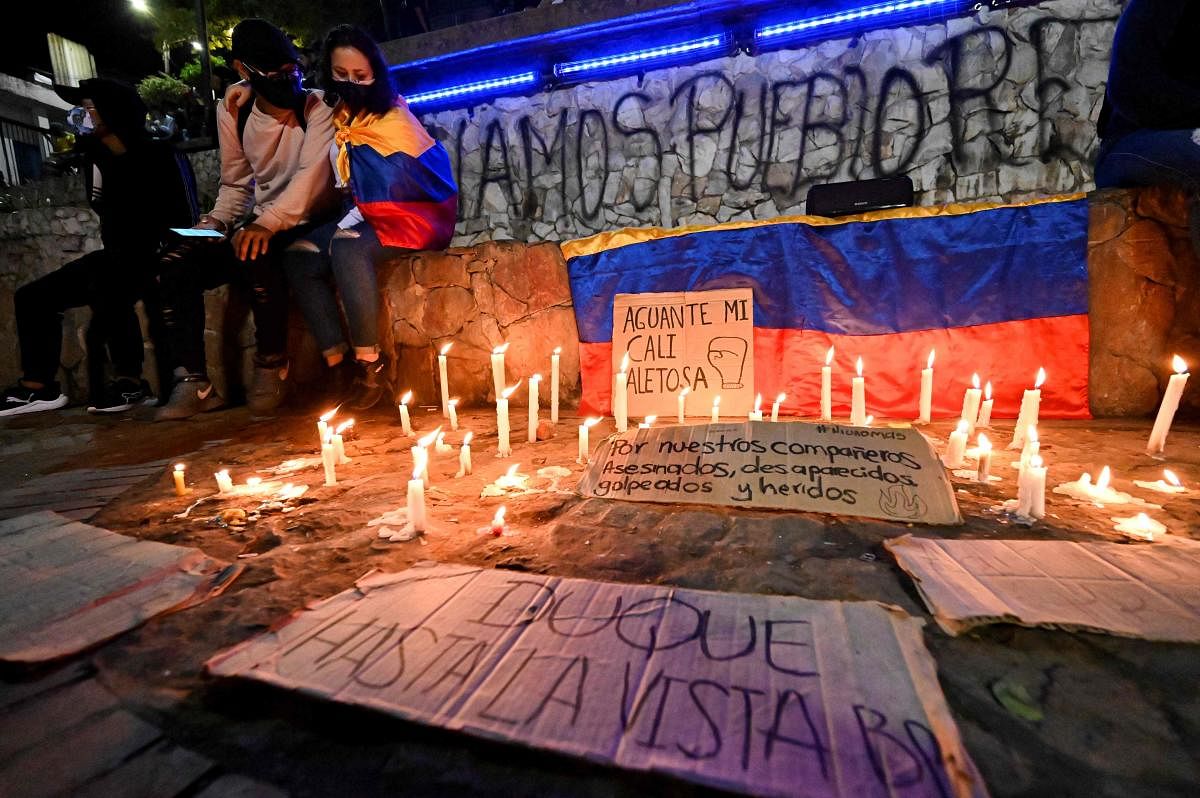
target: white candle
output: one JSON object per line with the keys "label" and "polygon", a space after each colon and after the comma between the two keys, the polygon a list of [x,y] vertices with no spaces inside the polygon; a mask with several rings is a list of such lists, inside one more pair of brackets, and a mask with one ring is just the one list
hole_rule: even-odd
{"label": "white candle", "polygon": [[989,380],[984,387],[984,398],[979,411],[975,426],[978,428],[990,428],[990,423],[993,405],[992,390],[992,384]]}
{"label": "white candle", "polygon": [[349,463],[350,459],[346,456],[344,445],[343,432],[348,428],[354,424],[354,420],[350,419],[337,427],[334,432],[331,439],[337,465],[343,465]]}
{"label": "white candle", "polygon": [[457,407],[458,399],[450,399],[447,406],[451,431],[458,431],[458,422]]}
{"label": "white candle", "polygon": [[472,474],[473,470],[471,455],[470,443],[473,437],[473,433],[469,432],[464,436],[460,449],[459,460],[459,470],[455,478],[462,478],[463,476]]}
{"label": "white candle", "polygon": [[1163,524],[1149,517],[1146,513],[1142,512],[1132,517],[1115,517],[1111,519],[1116,523],[1114,529],[1130,537],[1150,541],[1154,541],[1157,537],[1167,533],[1167,528]]}
{"label": "white candle", "polygon": [[490,524],[490,531],[495,536],[499,536],[503,534],[505,527],[505,523],[504,519],[506,514],[506,508],[502,505],[497,510]]}
{"label": "white candle", "polygon": [[1154,482],[1137,480],[1134,480],[1134,484],[1139,487],[1167,494],[1178,494],[1186,492],[1177,476],[1169,469],[1163,469],[1164,479],[1160,479]]}
{"label": "white candle", "polygon": [[505,363],[505,353],[510,344],[506,343],[495,348],[491,356],[491,363],[495,394],[498,400],[500,398],[506,384]]}
{"label": "white candle", "polygon": [[537,430],[539,411],[539,387],[541,378],[540,374],[534,374],[529,378],[528,389],[528,443],[534,443],[537,439]]}
{"label": "white candle", "polygon": [[981,398],[980,382],[978,374],[972,374],[972,387],[965,391],[960,419],[966,422],[968,435],[974,434],[974,428],[977,420]]}
{"label": "white candle", "polygon": [[650,429],[656,421],[657,417],[656,415],[649,415],[644,418],[643,422],[639,424],[639,429]]}
{"label": "white candle", "polygon": [[978,455],[977,473],[976,477],[979,482],[985,483],[989,482],[991,462],[992,458],[992,447],[990,442],[986,435],[980,434],[978,437],[977,449]]}
{"label": "white candle", "polygon": [[320,416],[317,425],[319,437],[319,441],[322,445],[326,441],[328,434],[328,423],[336,413],[340,405]]}
{"label": "white candle", "polygon": [[586,464],[590,462],[590,451],[589,432],[590,428],[600,421],[600,418],[588,418],[579,426],[578,449],[577,463],[582,464]]}
{"label": "white candle", "polygon": [[449,395],[447,365],[447,355],[452,346],[452,343],[447,343],[441,348],[438,359],[441,401],[443,417],[449,417]]}
{"label": "white candle", "polygon": [[445,433],[443,432],[438,434],[435,443],[435,451],[439,454],[449,454],[453,449],[453,447],[445,441]]}
{"label": "white candle", "polygon": [[761,393],[756,395],[754,409],[748,414],[748,420],[753,421],[763,421],[763,415],[761,407],[762,401],[762,397]]}
{"label": "white candle", "polygon": [[943,460],[947,467],[952,469],[959,468],[963,465],[963,459],[968,438],[967,433],[967,425],[965,421],[959,420],[956,429],[949,437],[948,448]]}
{"label": "white candle", "polygon": [[827,422],[832,421],[832,388],[831,365],[834,354],[834,347],[830,346],[827,352],[825,363],[821,370],[820,420]]}
{"label": "white candle", "polygon": [[227,493],[232,491],[233,487],[233,483],[228,470],[221,470],[213,474],[217,484],[219,493]]}
{"label": "white candle", "polygon": [[857,376],[852,379],[852,395],[850,424],[854,426],[863,426],[866,418],[865,401],[865,381],[862,375],[862,359],[860,356],[857,360]]}
{"label": "white candle", "polygon": [[1013,439],[1008,448],[1017,450],[1023,446],[1025,435],[1029,426],[1038,424],[1041,393],[1040,388],[1046,379],[1045,368],[1039,368],[1033,389],[1025,390],[1023,396],[1014,433]]}
{"label": "white candle", "polygon": [[1026,440],[1020,457],[1019,466],[1019,479],[1023,479],[1026,470],[1032,457],[1038,455],[1040,450],[1040,443],[1036,427],[1030,427],[1026,435]]}
{"label": "white candle", "polygon": [[677,397],[677,419],[679,424],[684,424],[686,415],[685,409],[687,396],[690,392],[690,386],[686,386],[680,390]]}
{"label": "white candle", "polygon": [[1031,459],[1025,475],[1024,484],[1026,503],[1023,512],[1019,500],[1017,513],[1040,520],[1045,517],[1045,487],[1047,470],[1040,456],[1034,455]]}
{"label": "white candle", "polygon": [[520,381],[516,385],[501,390],[500,397],[496,403],[497,410],[498,446],[497,457],[506,458],[512,454],[510,441],[509,398],[519,385]]}
{"label": "white candle", "polygon": [[933,379],[933,367],[935,356],[935,350],[931,348],[927,361],[927,367],[920,372],[920,380],[919,409],[917,423],[929,423],[931,418],[931,410]]}
{"label": "white candle", "polygon": [[182,496],[186,494],[185,475],[185,466],[182,462],[174,466],[173,477],[175,495]]}
{"label": "white candle", "polygon": [[1180,401],[1181,396],[1189,376],[1186,363],[1180,356],[1174,355],[1172,364],[1175,374],[1170,377],[1167,389],[1164,395],[1147,445],[1147,453],[1151,455],[1159,455],[1163,453],[1167,436]]}
{"label": "white candle", "polygon": [[325,481],[325,485],[330,486],[337,484],[335,467],[336,463],[336,455],[331,441],[328,439],[322,445],[321,452]]}
{"label": "white candle", "polygon": [[721,397],[718,395],[714,397],[711,413],[711,422],[716,424],[719,420],[719,408]]}
{"label": "white candle", "polygon": [[627,372],[629,361],[628,353],[625,353],[622,360],[621,367],[616,375],[613,402],[614,419],[617,432],[624,433],[628,427],[628,415]]}
{"label": "white candle", "polygon": [[409,413],[408,404],[412,397],[412,392],[408,390],[401,398],[399,409],[401,420],[403,434],[410,437],[414,435]]}
{"label": "white candle", "polygon": [[409,523],[409,527],[412,532],[424,532],[426,527],[425,486],[420,475],[414,470],[413,478],[408,482],[407,501],[407,507]]}
{"label": "white candle", "polygon": [[551,414],[550,419],[552,424],[557,424],[559,420],[560,360],[561,347],[556,347],[553,351],[551,361]]}
{"label": "white candle", "polygon": [[786,396],[784,393],[779,393],[775,399],[772,406],[771,417],[771,422],[778,422],[779,409]]}
{"label": "white candle", "polygon": [[434,446],[441,432],[440,426],[425,436],[418,439],[417,444],[411,450],[414,466],[414,473],[419,473],[424,485],[428,487],[431,481],[429,467],[430,458],[429,453],[429,447]]}

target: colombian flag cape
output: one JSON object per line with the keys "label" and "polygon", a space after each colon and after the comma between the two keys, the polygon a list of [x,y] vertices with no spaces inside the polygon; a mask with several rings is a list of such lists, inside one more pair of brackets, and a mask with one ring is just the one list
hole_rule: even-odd
{"label": "colombian flag cape", "polygon": [[863,358],[868,414],[901,419],[917,417],[920,377],[931,349],[936,349],[932,416],[957,417],[973,373],[994,385],[994,417],[1016,417],[1024,389],[1031,388],[1040,366],[1047,370],[1040,411],[1043,418],[1088,418],[1088,357],[1087,202],[1081,195],[1010,205],[960,205],[899,209],[843,218],[802,217],[668,230],[652,228],[607,232],[561,245],[568,264],[580,339],[583,415],[611,414],[613,301],[617,293],[677,292],[749,287],[754,295],[755,389],[769,404],[778,393],[787,394],[783,407],[793,414],[819,415],[820,373],[829,346],[835,347],[833,401],[835,417],[847,417],[856,358]]}
{"label": "colombian flag cape", "polygon": [[404,104],[398,105],[382,115],[361,113],[352,118],[344,103],[334,113],[335,141],[339,148],[337,167],[341,180],[349,185],[357,205],[384,245],[417,250],[446,248],[453,235],[457,211],[457,189],[446,150],[429,135]]}

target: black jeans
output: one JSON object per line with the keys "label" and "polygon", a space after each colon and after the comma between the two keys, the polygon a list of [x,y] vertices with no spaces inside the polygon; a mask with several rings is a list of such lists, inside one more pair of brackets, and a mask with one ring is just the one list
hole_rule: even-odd
{"label": "black jeans", "polygon": [[94,400],[104,385],[105,348],[113,365],[115,376],[137,379],[141,378],[144,349],[142,332],[134,307],[139,298],[145,299],[153,339],[159,341],[158,311],[152,275],[156,262],[155,253],[119,253],[104,249],[89,253],[22,287],[15,293],[15,311],[24,379],[50,384],[56,380],[61,355],[63,313],[68,308],[89,306],[93,313],[86,339],[90,391]]}
{"label": "black jeans", "polygon": [[252,260],[238,260],[229,241],[183,241],[171,247],[160,261],[159,279],[162,302],[162,318],[174,364],[190,374],[207,374],[204,342],[205,316],[203,292],[226,284],[251,291],[251,305],[255,326],[257,362],[268,362],[285,356],[287,348],[288,292],[282,261],[283,251],[315,225],[307,224],[277,233],[270,239],[268,252]]}

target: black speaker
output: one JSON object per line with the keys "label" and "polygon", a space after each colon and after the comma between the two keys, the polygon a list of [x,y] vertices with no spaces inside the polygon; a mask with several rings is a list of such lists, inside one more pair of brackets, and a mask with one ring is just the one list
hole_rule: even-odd
{"label": "black speaker", "polygon": [[910,206],[914,205],[914,192],[912,180],[906,176],[873,179],[816,185],[811,188],[806,198],[806,213],[810,215],[836,217],[883,209]]}

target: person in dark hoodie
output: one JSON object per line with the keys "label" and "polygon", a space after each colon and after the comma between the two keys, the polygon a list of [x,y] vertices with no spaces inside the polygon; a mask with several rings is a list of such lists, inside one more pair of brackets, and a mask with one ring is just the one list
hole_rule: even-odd
{"label": "person in dark hoodie", "polygon": [[[144,343],[134,304],[145,298],[150,319],[156,319],[154,283],[159,251],[171,227],[189,227],[197,217],[195,182],[189,162],[168,144],[152,140],[145,127],[147,108],[131,86],[101,78],[84,80],[78,87],[55,87],[62,99],[83,106],[76,147],[82,154],[82,171],[90,204],[99,217],[102,247],[24,286],[14,295],[23,377],[0,396],[0,417],[62,408],[68,401],[57,380],[61,352],[63,311],[87,305],[93,312],[86,339],[90,393],[89,412],[103,413],[121,412],[148,398],[148,386],[142,378]],[[104,377],[109,358],[114,378],[106,383]]]}
{"label": "person in dark hoodie", "polygon": [[1194,245],[1200,253],[1200,166],[1200,62],[1193,49],[1200,34],[1200,3],[1177,0],[1131,0],[1119,19],[1113,44],[1108,84],[1098,126],[1101,142],[1094,173],[1098,188],[1162,185],[1175,185],[1192,195],[1191,231]]}

